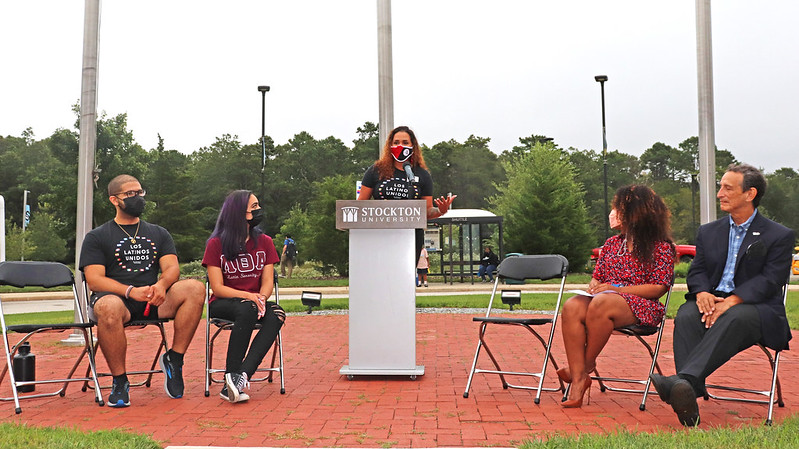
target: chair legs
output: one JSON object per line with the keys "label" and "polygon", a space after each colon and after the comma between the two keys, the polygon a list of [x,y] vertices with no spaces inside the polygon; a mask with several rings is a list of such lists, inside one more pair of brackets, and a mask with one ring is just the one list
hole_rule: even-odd
{"label": "chair legs", "polygon": [[[770,387],[768,390],[758,390],[747,388],[732,387],[712,384],[707,384],[704,399],[707,400],[711,398],[721,400],[762,404],[768,405],[767,416],[765,422],[766,425],[772,425],[773,419],[773,407],[775,403],[780,407],[784,407],[784,403],[781,386],[778,375],[780,356],[779,350],[773,357],[769,350],[761,344],[756,345],[761,349],[768,359],[772,372]],[[733,397],[716,395],[709,393],[708,389],[715,389],[725,391],[730,391],[768,397],[768,399],[761,400],[742,397]]]}
{"label": "chair legs", "polygon": [[[543,359],[543,365],[540,372],[522,372],[504,371],[495,357],[485,340],[485,336],[487,329],[487,323],[481,323],[479,330],[479,339],[463,396],[464,398],[468,398],[470,389],[474,374],[479,373],[495,374],[499,375],[503,389],[513,388],[518,389],[535,390],[537,393],[534,401],[537,405],[540,401],[540,395],[542,391],[565,391],[565,387],[559,379],[560,388],[547,388],[543,387],[543,383],[546,372],[548,362],[552,364],[556,371],[558,366],[552,355],[550,350],[551,346],[552,333],[550,333],[550,338],[549,345],[530,325],[515,323],[506,323],[523,327],[534,335],[545,349],[545,355]],[[538,386],[520,385],[512,384],[507,381],[505,376],[525,376],[538,378]],[[495,369],[491,370],[477,369],[477,363],[480,351],[484,348]]]}
{"label": "chair legs", "polygon": [[[64,397],[69,383],[76,382],[88,383],[89,381],[98,382],[93,349],[91,344],[92,338],[91,332],[86,328],[74,329],[79,330],[83,336],[84,344],[80,354],[64,379],[41,380],[28,382],[21,381],[15,378],[13,370],[13,358],[21,344],[27,341],[35,334],[49,330],[43,329],[33,331],[24,336],[15,346],[9,348],[8,339],[4,337],[4,344],[6,348],[6,364],[0,374],[0,384],[7,374],[12,391],[12,397],[0,397],[2,401],[14,401],[16,414],[21,413],[20,399],[49,397],[57,395]],[[20,395],[17,390],[17,386],[44,384],[55,384],[64,383],[59,389],[53,392]],[[73,377],[84,358],[89,359],[85,377]],[[100,389],[95,387],[95,399],[100,406],[104,405]]]}
{"label": "chair legs", "polygon": [[[165,328],[164,321],[149,321],[145,322],[130,322],[125,328],[141,328],[149,326],[156,326],[160,334],[160,342],[150,366],[148,370],[128,371],[125,373],[130,376],[147,374],[145,379],[139,382],[131,382],[129,386],[133,387],[142,386],[151,387],[153,375],[162,371],[158,365],[161,354],[165,353],[169,350]],[[113,376],[111,373],[97,373],[97,378]],[[85,391],[89,386],[89,382],[85,381],[82,390]],[[99,345],[96,341],[94,344],[94,352],[96,353]],[[100,388],[112,388],[109,384],[108,386],[100,386]]]}
{"label": "chair legs", "polygon": [[[259,367],[254,375],[249,381],[254,382],[266,381],[272,384],[274,372],[280,376],[280,393],[285,395],[284,368],[284,360],[282,344],[282,330],[280,330],[273,344],[271,362],[269,367]],[[214,374],[224,374],[226,369],[217,369],[213,368],[213,360],[214,344],[216,339],[222,331],[228,330],[232,324],[215,325],[216,329],[212,334],[210,319],[206,326],[206,343],[205,396],[210,397],[210,385],[213,383],[224,383],[224,377],[214,378]],[[269,373],[262,377],[257,377],[257,373]]]}

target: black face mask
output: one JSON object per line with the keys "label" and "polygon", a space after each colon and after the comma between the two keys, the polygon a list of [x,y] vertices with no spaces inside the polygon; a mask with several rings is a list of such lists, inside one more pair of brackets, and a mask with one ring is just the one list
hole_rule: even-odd
{"label": "black face mask", "polygon": [[124,206],[123,211],[128,215],[134,217],[139,217],[143,213],[145,206],[145,201],[144,197],[137,195],[123,199]]}
{"label": "black face mask", "polygon": [[249,224],[250,228],[253,228],[262,222],[263,218],[263,210],[261,209],[255,209],[251,211],[252,217],[251,219],[247,220],[248,224]]}

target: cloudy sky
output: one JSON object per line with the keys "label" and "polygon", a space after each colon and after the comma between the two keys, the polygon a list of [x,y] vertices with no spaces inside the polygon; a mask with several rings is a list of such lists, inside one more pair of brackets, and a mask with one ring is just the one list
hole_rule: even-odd
{"label": "cloudy sky", "polygon": [[[601,150],[601,90],[593,76],[605,73],[608,148],[639,155],[657,141],[676,146],[686,138],[698,134],[695,1],[585,0],[396,0],[392,1],[395,125],[409,124],[427,146],[448,139],[463,141],[471,134],[490,138],[492,151],[509,150],[521,137],[537,134],[552,136],[561,147]],[[302,130],[319,139],[332,135],[350,145],[364,121],[378,121],[376,0],[233,0],[228,2],[143,0],[133,2],[104,1],[101,9],[98,110],[112,116],[125,112],[136,141],[147,149],[154,148],[159,132],[168,148],[192,153],[224,134],[238,135],[243,143],[256,143],[261,131],[261,97],[257,85],[271,85],[266,101],[266,132],[280,145]],[[772,171],[785,165],[799,170],[799,25],[799,2],[792,0],[725,0],[712,3],[716,144],[740,159]],[[18,136],[30,126],[38,139],[46,137],[58,127],[71,128],[75,118],[69,107],[80,99],[84,1],[78,0],[25,0],[0,4],[0,135]]]}

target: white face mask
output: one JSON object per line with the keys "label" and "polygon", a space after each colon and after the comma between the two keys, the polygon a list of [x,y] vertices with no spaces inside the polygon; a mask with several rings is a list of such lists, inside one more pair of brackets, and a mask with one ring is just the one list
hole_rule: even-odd
{"label": "white face mask", "polygon": [[609,224],[610,228],[615,229],[619,229],[621,226],[621,222],[618,218],[616,209],[612,209],[608,216]]}

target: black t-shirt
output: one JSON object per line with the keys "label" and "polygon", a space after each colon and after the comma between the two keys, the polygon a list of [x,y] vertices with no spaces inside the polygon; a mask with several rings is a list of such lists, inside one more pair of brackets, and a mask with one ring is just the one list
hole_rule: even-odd
{"label": "black t-shirt", "polygon": [[420,199],[427,196],[432,196],[433,188],[432,177],[428,171],[420,167],[414,167],[413,170],[416,180],[410,184],[404,171],[395,168],[392,178],[380,180],[378,169],[373,165],[365,172],[362,181],[362,186],[372,188],[372,199],[392,199],[396,200],[407,199]]}
{"label": "black t-shirt", "polygon": [[104,265],[106,276],[126,285],[142,286],[156,284],[160,270],[159,260],[162,256],[177,253],[172,237],[163,227],[140,220],[137,234],[137,225],[123,225],[127,235],[115,221],[111,220],[94,229],[87,234],[83,242],[80,259],[80,270],[89,265]]}

